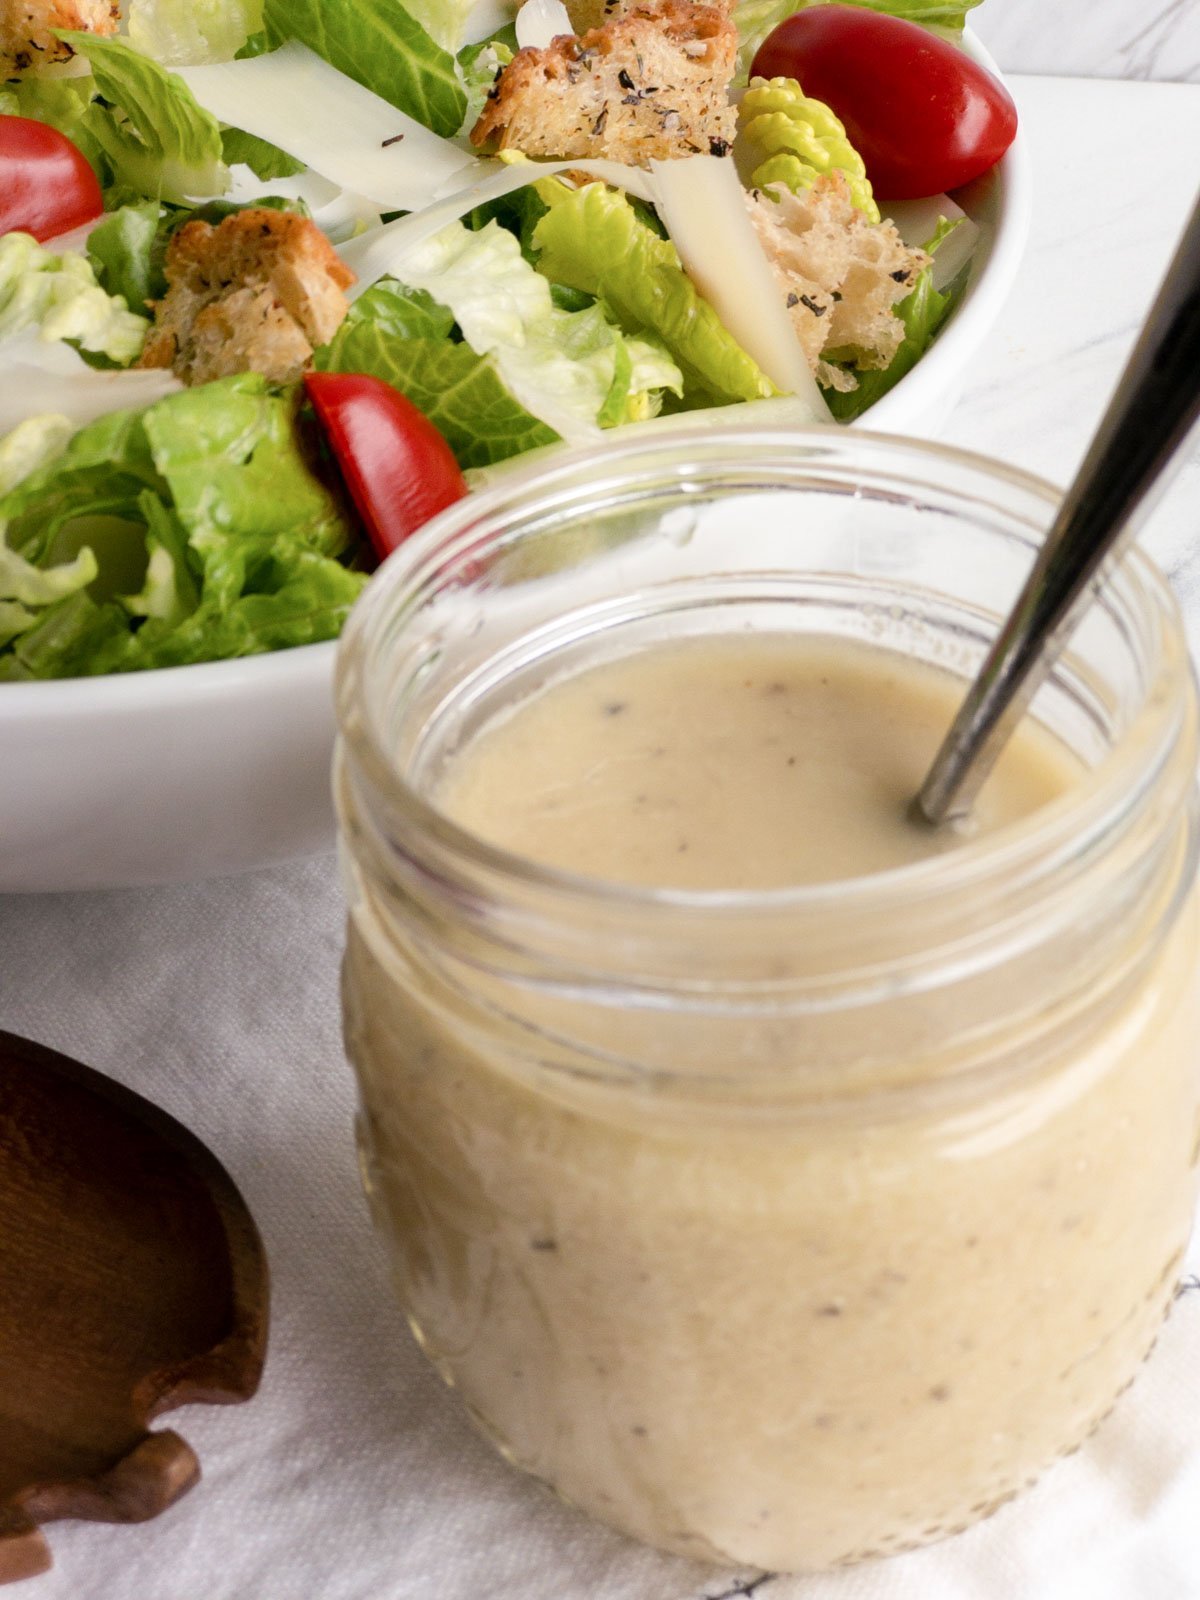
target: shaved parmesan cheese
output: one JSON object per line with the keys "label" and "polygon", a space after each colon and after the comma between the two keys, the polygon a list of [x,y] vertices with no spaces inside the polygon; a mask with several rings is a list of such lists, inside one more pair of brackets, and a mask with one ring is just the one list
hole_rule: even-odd
{"label": "shaved parmesan cheese", "polygon": [[0,437],[27,418],[51,412],[66,417],[76,428],[113,411],[145,406],[183,388],[168,370],[127,371],[91,369],[69,345],[44,343],[31,331],[4,341],[0,363]]}
{"label": "shaved parmesan cheese", "polygon": [[247,165],[237,164],[231,170],[231,187],[227,197],[238,204],[250,204],[268,197],[298,199],[304,202],[317,226],[336,243],[381,225],[380,211],[376,203],[345,190],[310,170],[288,179],[260,180]]}
{"label": "shaved parmesan cheese", "polygon": [[515,20],[513,0],[478,0],[468,16],[464,29],[464,42],[469,44],[489,39]]}
{"label": "shaved parmesan cheese", "polygon": [[518,48],[545,48],[557,37],[564,35],[573,35],[575,31],[566,8],[561,0],[526,0],[516,15],[515,25]]}
{"label": "shaved parmesan cheese", "polygon": [[422,210],[360,236],[340,248],[339,254],[356,275],[357,281],[346,293],[351,301],[381,278],[397,271],[406,251],[484,203],[501,197],[530,183],[568,170],[581,172],[649,201],[657,201],[657,186],[648,172],[612,160],[574,160],[545,163],[528,161],[475,163],[483,177]]}
{"label": "shaved parmesan cheese", "polygon": [[884,216],[893,222],[904,243],[913,248],[926,248],[942,220],[957,223],[933,252],[932,287],[940,291],[955,278],[973,257],[981,236],[981,229],[954,200],[945,194],[908,201],[889,202],[884,209]]}
{"label": "shaved parmesan cheese", "polygon": [[657,191],[653,199],[684,266],[700,294],[713,307],[726,329],[781,391],[795,396],[805,404],[812,422],[833,421],[787,313],[785,301],[746,210],[745,195],[732,160],[709,156],[651,161]]}
{"label": "shaved parmesan cheese", "polygon": [[292,40],[272,53],[241,60],[176,69],[202,107],[224,122],[273,143],[346,191],[362,195],[384,210],[413,210],[427,205],[456,181],[465,181],[478,159],[453,141],[444,139],[336,69],[304,45]]}

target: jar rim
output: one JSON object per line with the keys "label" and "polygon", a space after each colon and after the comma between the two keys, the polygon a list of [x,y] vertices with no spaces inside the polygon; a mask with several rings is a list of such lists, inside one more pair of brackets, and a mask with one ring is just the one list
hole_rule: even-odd
{"label": "jar rim", "polygon": [[676,451],[699,450],[706,468],[720,460],[743,465],[775,448],[814,462],[895,453],[929,467],[952,466],[1025,494],[1046,507],[1048,527],[1063,492],[1037,475],[966,449],[863,430],[773,429],[688,424],[661,430],[642,424],[643,436],[569,450],[553,446],[550,460],[525,461],[442,513],[389,556],[356,604],[339,647],[335,686],[341,737],[355,763],[412,840],[425,839],[460,867],[485,877],[492,891],[534,892],[548,906],[578,909],[591,905],[642,916],[680,915],[718,921],[763,915],[812,915],[833,907],[860,912],[926,898],[970,894],[986,883],[1055,871],[1086,857],[1150,793],[1180,730],[1179,695],[1191,673],[1178,607],[1167,581],[1147,555],[1131,547],[1108,578],[1154,630],[1154,670],[1136,717],[1140,738],[1124,737],[1067,792],[1034,813],[936,856],[851,878],[750,889],[661,887],[608,880],[545,864],[485,840],[428,801],[388,756],[376,726],[352,713],[361,680],[399,597],[417,587],[423,573],[445,568],[479,547],[481,525],[502,527],[506,509],[524,519],[535,506],[548,510],[586,472],[588,484],[602,488],[605,468],[620,477]]}

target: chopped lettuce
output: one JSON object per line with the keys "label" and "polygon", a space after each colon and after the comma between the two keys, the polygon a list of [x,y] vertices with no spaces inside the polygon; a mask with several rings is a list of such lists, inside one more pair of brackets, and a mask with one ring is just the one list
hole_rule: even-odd
{"label": "chopped lettuce", "polygon": [[97,283],[89,258],[78,252],[51,253],[25,233],[13,232],[0,237],[0,341],[29,328],[37,328],[42,341],[70,340],[82,350],[101,356],[117,365],[127,366],[141,353],[149,323],[130,311],[123,297],[110,295]]}
{"label": "chopped lettuce", "polygon": [[227,165],[246,164],[259,180],[267,181],[293,176],[305,171],[305,163],[289,155],[277,146],[262,138],[238,129],[226,128],[222,134],[223,158]]}
{"label": "chopped lettuce", "polygon": [[66,448],[73,431],[70,420],[66,416],[51,413],[28,416],[0,440],[0,496],[5,495],[19,483],[60,456]]}
{"label": "chopped lettuce", "polygon": [[169,212],[156,201],[151,200],[122,206],[108,215],[89,235],[86,248],[97,280],[109,294],[122,296],[130,307],[140,309],[165,292],[166,284],[163,269],[166,236],[161,224]]}
{"label": "chopped lettuce", "polygon": [[476,0],[406,0],[405,9],[425,30],[437,45],[449,52],[457,51],[465,38],[468,19],[475,7]]}
{"label": "chopped lettuce", "polygon": [[200,107],[181,78],[140,53],[123,39],[60,30],[58,35],[88,61],[97,92],[110,109],[93,104],[87,115],[87,128],[111,168],[113,181],[142,195],[179,200],[223,194],[229,183],[223,159],[221,131],[216,119]]}
{"label": "chopped lettuce", "polygon": [[189,65],[232,59],[262,27],[262,0],[130,0],[127,19],[129,39],[135,48],[166,66]]}
{"label": "chopped lettuce", "polygon": [[442,433],[463,468],[488,466],[546,445],[558,443],[561,437],[553,428],[530,414],[513,397],[496,367],[494,357],[477,355],[468,344],[442,339],[393,339],[366,321],[318,355],[318,364],[329,369],[360,372],[383,378],[407,396]]}
{"label": "chopped lettuce", "polygon": [[[748,76],[754,55],[768,34],[785,19],[810,5],[827,3],[827,0],[738,0],[732,14],[739,33],[739,62],[742,81]],[[918,23],[954,40],[961,36],[967,13],[982,0],[840,0],[840,3],[851,4]]]}
{"label": "chopped lettuce", "polygon": [[881,219],[862,158],[853,147],[840,120],[824,102],[805,96],[798,81],[789,78],[755,79],[744,95],[739,110],[739,155],[747,152],[751,186],[762,190],[777,184],[793,191],[809,188],[819,177],[838,170],[846,177],[854,205],[874,224]]}
{"label": "chopped lettuce", "polygon": [[0,679],[89,675],[237,656],[335,637],[365,578],[349,566],[358,546],[340,504],[310,466],[296,423],[297,396],[275,392],[262,378],[247,374],[173,395],[144,410],[106,416],[77,433],[65,450],[0,498],[0,600]]}
{"label": "chopped lettuce", "polygon": [[[596,304],[582,311],[565,311],[554,304],[549,281],[524,258],[518,240],[493,221],[476,232],[458,221],[405,252],[397,273],[408,286],[425,290],[449,308],[466,341],[478,355],[491,355],[511,393],[522,406],[566,438],[584,440],[594,437],[599,426],[624,420],[627,403],[642,408],[647,403],[628,389],[634,366],[625,337]],[[656,387],[682,391],[682,375],[659,351],[656,361],[648,350],[639,354],[640,368],[657,378]]]}
{"label": "chopped lettuce", "polygon": [[514,50],[502,40],[488,40],[467,47],[458,53],[458,61],[467,97],[467,103],[463,125],[467,130],[473,127],[482,111],[488,95],[498,74],[512,59]]}
{"label": "chopped lettuce", "polygon": [[725,329],[710,305],[700,297],[681,265],[674,244],[661,238],[638,217],[627,198],[596,183],[575,191],[553,181],[542,181],[537,191],[550,208],[535,229],[533,239],[541,272],[551,280],[598,297],[631,335],[654,335],[683,373],[685,401],[691,404],[762,398],[775,392],[772,383]]}
{"label": "chopped lettuce", "polygon": [[321,0],[264,0],[264,20],[268,41],[273,47],[292,39],[303,43],[331,65],[438,134],[450,137],[462,128],[467,98],[458,77],[454,56],[435,41],[417,19],[394,0],[358,0],[352,5]]}

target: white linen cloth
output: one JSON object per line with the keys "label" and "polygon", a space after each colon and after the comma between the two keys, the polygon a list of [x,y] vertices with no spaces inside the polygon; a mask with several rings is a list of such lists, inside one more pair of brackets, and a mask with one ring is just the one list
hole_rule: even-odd
{"label": "white linen cloth", "polygon": [[[12,1591],[31,1600],[696,1600],[753,1593],[760,1600],[1200,1600],[1200,1282],[1181,1296],[1146,1369],[1084,1450],[1053,1469],[1033,1491],[972,1531],[932,1549],[826,1577],[765,1579],[702,1568],[648,1551],[590,1522],[502,1463],[474,1432],[406,1334],[360,1194],[351,1135],[353,1081],[341,1054],[337,989],[343,919],[334,863],[328,858],[239,879],[174,889],[0,900],[0,1026],[45,1042],[125,1081],[191,1126],[229,1168],[261,1227],[273,1272],[272,1334],[263,1386],[254,1402],[234,1408],[191,1407],[163,1419],[197,1449],[205,1479],[174,1509],[142,1527],[52,1524],[53,1572]],[[1027,272],[953,422],[953,436],[1064,480],[1071,473],[1190,203],[1200,138],[1200,89],[1039,81],[1019,84],[1019,100],[1043,184]],[[1200,631],[1195,475],[1163,507],[1150,542],[1175,575],[1196,638]]]}

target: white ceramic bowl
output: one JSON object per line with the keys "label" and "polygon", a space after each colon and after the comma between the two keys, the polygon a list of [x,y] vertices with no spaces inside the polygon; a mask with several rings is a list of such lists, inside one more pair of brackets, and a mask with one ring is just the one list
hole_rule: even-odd
{"label": "white ceramic bowl", "polygon": [[[335,838],[329,776],[334,730],[332,683],[335,644],[328,643],[245,659],[93,679],[0,685],[0,892],[58,891],[178,882],[233,873],[331,849]],[[1026,243],[1031,207],[1029,164],[1020,135],[995,174],[981,185],[974,204],[986,234],[975,260],[972,281],[951,322],[929,353],[863,420],[874,431],[931,435],[944,423],[1013,282]],[[969,52],[995,72],[985,50],[968,35]]]}

